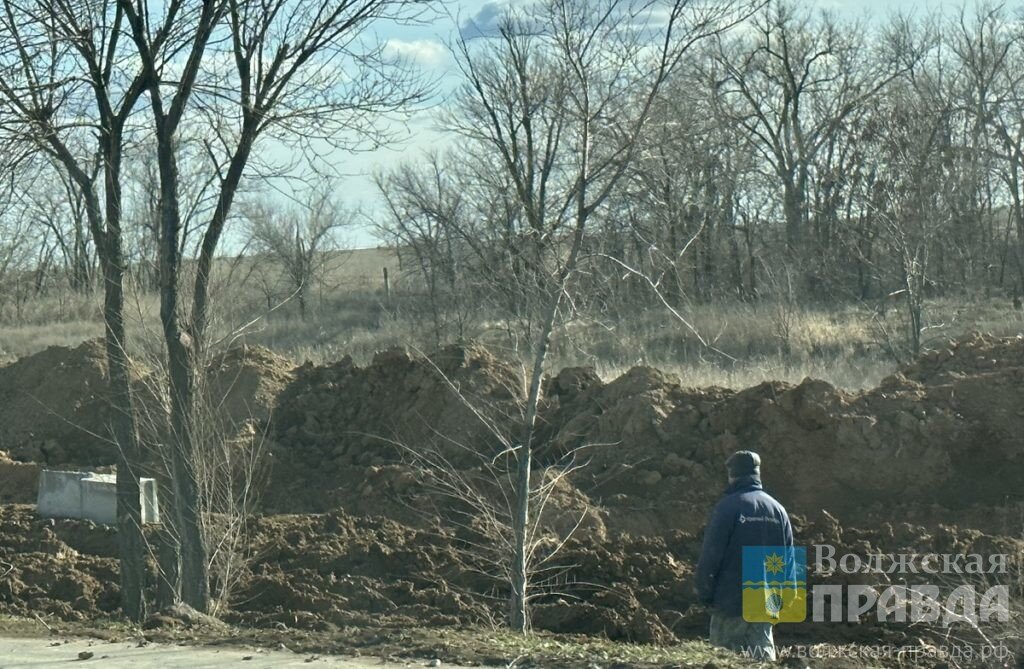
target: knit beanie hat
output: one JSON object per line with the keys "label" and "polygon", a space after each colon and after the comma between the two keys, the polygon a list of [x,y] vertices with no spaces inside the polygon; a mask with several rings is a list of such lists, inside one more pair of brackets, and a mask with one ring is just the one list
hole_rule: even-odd
{"label": "knit beanie hat", "polygon": [[750,476],[760,476],[760,457],[756,452],[750,451],[738,451],[731,455],[726,462],[730,478],[738,478]]}

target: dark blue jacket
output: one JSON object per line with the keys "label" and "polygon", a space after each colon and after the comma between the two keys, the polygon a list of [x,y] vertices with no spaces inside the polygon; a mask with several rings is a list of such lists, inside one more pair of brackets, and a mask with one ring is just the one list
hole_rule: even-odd
{"label": "dark blue jacket", "polygon": [[783,506],[762,489],[761,481],[755,477],[745,477],[731,484],[712,512],[705,532],[702,550],[696,572],[696,587],[699,600],[725,616],[742,616],[742,555],[744,546],[793,546],[793,536],[791,523]]}

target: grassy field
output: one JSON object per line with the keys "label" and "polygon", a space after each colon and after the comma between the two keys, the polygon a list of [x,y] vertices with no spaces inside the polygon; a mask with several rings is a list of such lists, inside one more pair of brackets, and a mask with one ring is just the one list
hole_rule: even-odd
{"label": "grassy field", "polygon": [[[809,376],[851,389],[874,386],[910,357],[901,347],[904,320],[896,304],[881,318],[875,305],[846,305],[830,308],[810,308],[764,301],[756,303],[693,304],[681,309],[709,346],[703,344],[665,310],[653,308],[615,319],[580,318],[559,332],[553,345],[551,368],[575,365],[591,366],[607,380],[636,365],[650,365],[678,375],[685,386],[747,387],[765,380],[799,381]],[[328,271],[309,291],[309,310],[303,319],[279,273],[270,263],[247,258],[221,261],[213,297],[218,310],[214,333],[222,345],[240,342],[263,345],[301,361],[323,362],[351,355],[359,362],[367,362],[377,350],[403,345],[429,350],[436,345],[420,309],[409,307],[416,304],[416,277],[405,272],[391,249],[366,249],[336,253],[326,260]],[[50,294],[25,305],[19,319],[6,312],[0,320],[0,360],[21,357],[54,345],[74,345],[103,334],[99,295]],[[926,303],[926,347],[936,347],[974,330],[1005,336],[1024,333],[1024,317],[1003,298],[969,300],[936,300]],[[133,346],[160,350],[157,295],[130,287],[127,309]],[[515,359],[521,349],[502,322],[480,316],[466,333]],[[383,268],[389,269],[393,299],[385,300]]]}

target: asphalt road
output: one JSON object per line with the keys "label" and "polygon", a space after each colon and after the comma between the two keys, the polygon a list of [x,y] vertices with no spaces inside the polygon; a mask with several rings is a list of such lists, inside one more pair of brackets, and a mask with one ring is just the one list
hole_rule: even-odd
{"label": "asphalt road", "polygon": [[337,656],[303,655],[284,650],[271,651],[154,644],[139,645],[127,642],[106,642],[93,639],[49,638],[0,638],[0,669],[95,666],[105,669],[137,667],[158,667],[162,669],[210,669],[236,666],[241,669],[292,667],[316,667],[327,666],[342,669],[394,669],[439,666],[443,669],[466,669],[445,663],[437,664],[426,661],[383,661],[379,658],[346,658]]}

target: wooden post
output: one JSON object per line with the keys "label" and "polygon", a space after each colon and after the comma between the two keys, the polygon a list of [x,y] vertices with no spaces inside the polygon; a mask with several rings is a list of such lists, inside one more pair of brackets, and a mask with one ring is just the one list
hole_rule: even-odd
{"label": "wooden post", "polygon": [[388,268],[383,266],[384,293],[385,291],[385,303],[390,309],[391,297],[391,289],[389,277]]}

